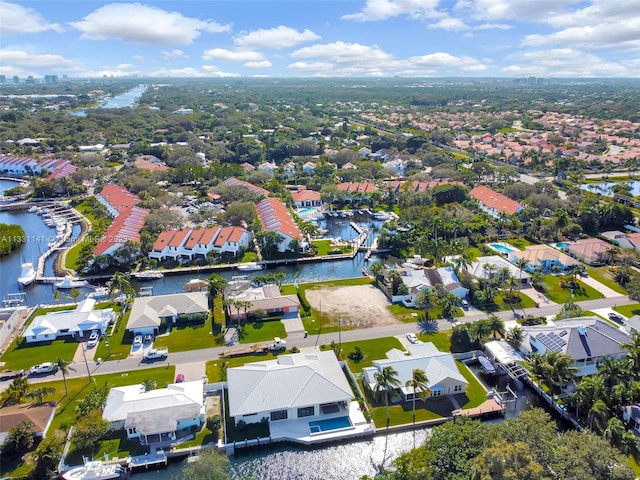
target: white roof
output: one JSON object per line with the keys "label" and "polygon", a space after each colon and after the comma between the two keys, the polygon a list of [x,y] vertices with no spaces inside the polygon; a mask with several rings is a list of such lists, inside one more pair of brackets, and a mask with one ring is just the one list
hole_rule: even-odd
{"label": "white roof", "polygon": [[208,312],[208,302],[206,293],[202,292],[193,292],[147,297],[139,297],[134,300],[127,326],[128,330],[139,328],[158,327],[161,322],[161,317],[173,316],[179,314],[187,314]]}
{"label": "white roof", "polygon": [[22,335],[23,337],[36,336],[47,334],[56,334],[60,331],[65,330],[72,332],[88,331],[95,329],[105,330],[114,314],[112,309],[108,309],[93,311],[79,311],[83,304],[81,302],[76,310],[52,312],[36,317],[27,328]]}
{"label": "white roof", "polygon": [[490,264],[496,267],[493,271],[495,273],[502,268],[508,268],[511,274],[518,279],[527,279],[532,276],[525,270],[521,272],[519,268],[501,256],[495,255],[478,257],[474,263],[467,270],[469,274],[477,278],[485,278],[487,273],[484,268],[484,266]]}
{"label": "white roof", "polygon": [[234,416],[277,410],[302,407],[334,402],[351,400],[354,395],[333,351],[281,355],[275,360],[245,364],[241,367],[229,368],[227,372],[229,399],[229,415]]}
{"label": "white roof", "polygon": [[493,340],[484,344],[484,347],[488,354],[489,354],[500,363],[504,365],[509,365],[514,363],[520,359],[520,358],[516,351],[510,345],[503,341],[497,341]]}
{"label": "white roof", "polygon": [[139,384],[112,388],[108,395],[102,415],[105,420],[112,422],[125,420],[132,415],[142,417],[143,412],[153,412],[160,423],[163,417],[172,416],[171,411],[177,408],[180,412],[184,406],[197,406],[200,411],[203,407],[203,384],[202,380],[188,382],[169,384],[166,388],[144,391],[143,385]]}
{"label": "white roof", "polygon": [[469,384],[459,370],[451,353],[439,351],[432,342],[427,343],[410,345],[407,348],[409,354],[397,349],[392,349],[386,353],[387,359],[373,361],[373,367],[365,368],[363,372],[371,387],[377,383],[373,376],[376,372],[382,371],[383,367],[390,366],[398,372],[397,378],[400,382],[399,388],[405,388],[405,384],[413,378],[413,370],[422,369],[426,374],[429,389],[433,389],[448,380],[453,380],[459,383]]}

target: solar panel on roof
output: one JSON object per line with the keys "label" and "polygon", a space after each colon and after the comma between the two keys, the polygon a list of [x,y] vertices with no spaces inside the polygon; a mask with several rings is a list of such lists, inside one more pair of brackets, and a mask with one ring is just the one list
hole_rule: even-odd
{"label": "solar panel on roof", "polygon": [[556,334],[552,332],[547,334],[543,333],[538,334],[536,337],[548,350],[555,351],[561,351],[564,346],[566,345],[566,341]]}

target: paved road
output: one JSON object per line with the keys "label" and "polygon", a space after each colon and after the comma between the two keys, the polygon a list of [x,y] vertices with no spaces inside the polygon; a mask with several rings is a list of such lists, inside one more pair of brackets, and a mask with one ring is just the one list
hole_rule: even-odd
{"label": "paved road", "polygon": [[[189,378],[195,377],[189,373],[197,368],[198,378],[204,370],[203,364],[208,361],[218,359],[220,351],[229,348],[224,346],[183,352],[169,353],[168,361],[162,362],[144,363],[140,362],[140,358],[128,358],[120,360],[104,362],[99,365],[90,360],[86,365],[82,362],[72,364],[75,371],[69,373],[68,378],[87,377],[87,366],[91,375],[109,374],[140,369],[172,365],[176,365],[176,371],[184,374]],[[395,325],[362,329],[328,333],[304,338],[304,332],[293,333],[286,338],[289,348],[295,346],[299,348],[310,347],[342,341],[348,342],[393,336],[403,336],[410,331],[415,331],[415,324],[401,324]],[[619,305],[635,303],[626,296],[615,296],[617,297],[577,302],[584,311],[590,311],[609,308]],[[542,305],[538,308],[525,309],[525,314],[546,315],[555,315],[560,311],[561,305],[553,304],[551,305]],[[459,321],[466,323],[488,317],[486,313],[471,309]],[[35,378],[29,377],[30,383],[36,383],[62,379],[62,374],[59,372],[54,375],[47,375]],[[514,316],[512,311],[505,311],[496,313],[503,321],[513,320]],[[451,329],[453,325],[448,320],[440,319],[438,323],[439,329],[443,331]],[[0,382],[0,391],[7,387],[10,381]],[[516,311],[520,314],[521,310]]]}

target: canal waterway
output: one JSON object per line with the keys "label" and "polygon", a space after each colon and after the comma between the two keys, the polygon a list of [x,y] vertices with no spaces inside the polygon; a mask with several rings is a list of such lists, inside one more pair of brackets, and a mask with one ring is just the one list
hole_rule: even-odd
{"label": "canal waterway", "polygon": [[631,186],[631,196],[640,196],[640,181],[631,181],[629,182],[614,182],[596,183],[584,184],[580,186],[581,189],[592,193],[600,194],[606,196],[613,196],[613,187],[622,183],[626,183]]}
{"label": "canal waterway", "polygon": [[4,179],[0,179],[0,195],[3,195],[5,191],[9,189],[17,186],[20,185],[20,182],[11,180]]}
{"label": "canal waterway", "polygon": [[[124,93],[109,99],[95,108],[113,109],[114,108],[126,108],[133,107],[140,97],[145,93],[149,86],[145,84],[141,84],[136,87]],[[81,110],[75,110],[69,113],[70,115],[82,117],[86,116],[87,109],[83,109]]]}

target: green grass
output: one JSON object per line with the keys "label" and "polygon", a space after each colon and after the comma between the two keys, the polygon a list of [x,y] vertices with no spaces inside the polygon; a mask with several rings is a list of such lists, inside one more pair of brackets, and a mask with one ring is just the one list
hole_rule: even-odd
{"label": "green grass", "polygon": [[[386,352],[394,348],[405,350],[401,343],[396,337],[385,337],[381,338],[351,342],[343,342],[341,346],[341,353],[340,357],[346,360],[350,370],[355,373],[361,372],[363,368],[368,367],[372,365],[373,360],[379,360],[386,359]],[[364,357],[361,361],[355,362],[348,357],[355,349],[355,347],[359,347]],[[321,349],[328,349],[331,347],[328,345],[321,345]]]}
{"label": "green grass", "polygon": [[[106,361],[119,360],[127,358],[130,352],[133,339],[133,335],[125,330],[131,310],[130,307],[124,315],[120,314],[118,315],[114,329],[109,328],[106,334],[100,342],[94,354],[94,359],[101,358]],[[108,348],[106,341],[110,344]]]}
{"label": "green grass", "polygon": [[637,304],[633,304],[618,306],[616,306],[612,309],[614,310],[628,318],[629,318],[635,315],[640,315],[640,304],[636,303]]}
{"label": "green grass", "polygon": [[331,255],[337,249],[342,253],[349,253],[351,250],[351,248],[347,246],[338,247],[334,246],[331,246],[332,240],[318,240],[312,242],[313,246],[317,248],[317,252],[316,256],[324,256]]}
{"label": "green grass", "polygon": [[55,362],[59,358],[71,361],[74,356],[79,344],[75,339],[62,339],[49,342],[27,343],[21,336],[11,343],[8,349],[1,358],[7,369],[27,369],[35,365],[46,362]]}
{"label": "green grass", "polygon": [[510,244],[520,250],[525,250],[525,246],[526,247],[534,244],[522,237],[518,237],[516,238],[511,238],[507,239],[506,243]]}
{"label": "green grass", "polygon": [[[547,288],[546,296],[553,302],[561,304],[567,303],[571,298],[571,290],[563,288],[560,285],[561,277],[549,274],[545,274],[543,277],[543,281]],[[579,288],[573,291],[573,301],[580,301],[604,298],[604,295],[593,288],[585,284],[578,279],[577,281]]]}
{"label": "green grass", "polygon": [[169,352],[177,352],[201,349],[215,347],[221,344],[221,337],[223,337],[222,328],[220,324],[212,323],[211,316],[201,323],[177,323],[172,325],[170,333],[159,336],[154,340],[154,347],[165,347],[169,349]]}
{"label": "green grass", "polygon": [[[92,224],[90,233],[87,234],[93,238],[99,238],[104,232],[111,222],[107,222],[95,216],[94,210],[85,201],[75,206],[75,209],[84,215]],[[81,241],[72,246],[66,253],[65,262],[65,267],[69,269],[74,269],[78,267],[77,263],[79,258],[81,249],[85,246],[86,241]]]}
{"label": "green grass", "polygon": [[406,307],[400,303],[392,304],[386,307],[395,318],[404,323],[414,323],[418,321],[423,316],[424,310],[416,308],[410,308]]}
{"label": "green grass", "polygon": [[466,403],[459,402],[463,409],[473,408],[482,404],[487,398],[485,389],[469,368],[464,364],[456,360],[456,364],[460,372],[469,383],[466,393],[467,401]]}
{"label": "green grass", "polygon": [[242,258],[239,262],[240,263],[254,262],[258,261],[258,257],[257,253],[250,251],[249,251],[244,254]]}
{"label": "green grass", "polygon": [[424,342],[429,342],[433,343],[438,350],[445,352],[449,352],[451,348],[450,338],[451,334],[451,330],[446,331],[428,334],[424,334],[418,333],[417,335],[420,340]]}
{"label": "green grass", "polygon": [[240,333],[239,332],[240,343],[245,343],[250,344],[272,340],[276,337],[286,338],[287,334],[283,324],[278,320],[274,320],[270,321],[256,321],[242,326]]}
{"label": "green grass", "polygon": [[623,295],[627,295],[628,293],[623,287],[612,279],[609,270],[610,267],[591,267],[587,266],[586,271],[588,272],[589,276],[615,291]]}
{"label": "green grass", "polygon": [[532,299],[526,295],[520,293],[514,290],[513,294],[519,297],[520,301],[514,304],[505,303],[505,299],[508,295],[508,292],[499,295],[494,298],[494,303],[498,306],[500,311],[507,311],[512,309],[519,310],[523,308],[531,308],[535,307],[536,302]]}

